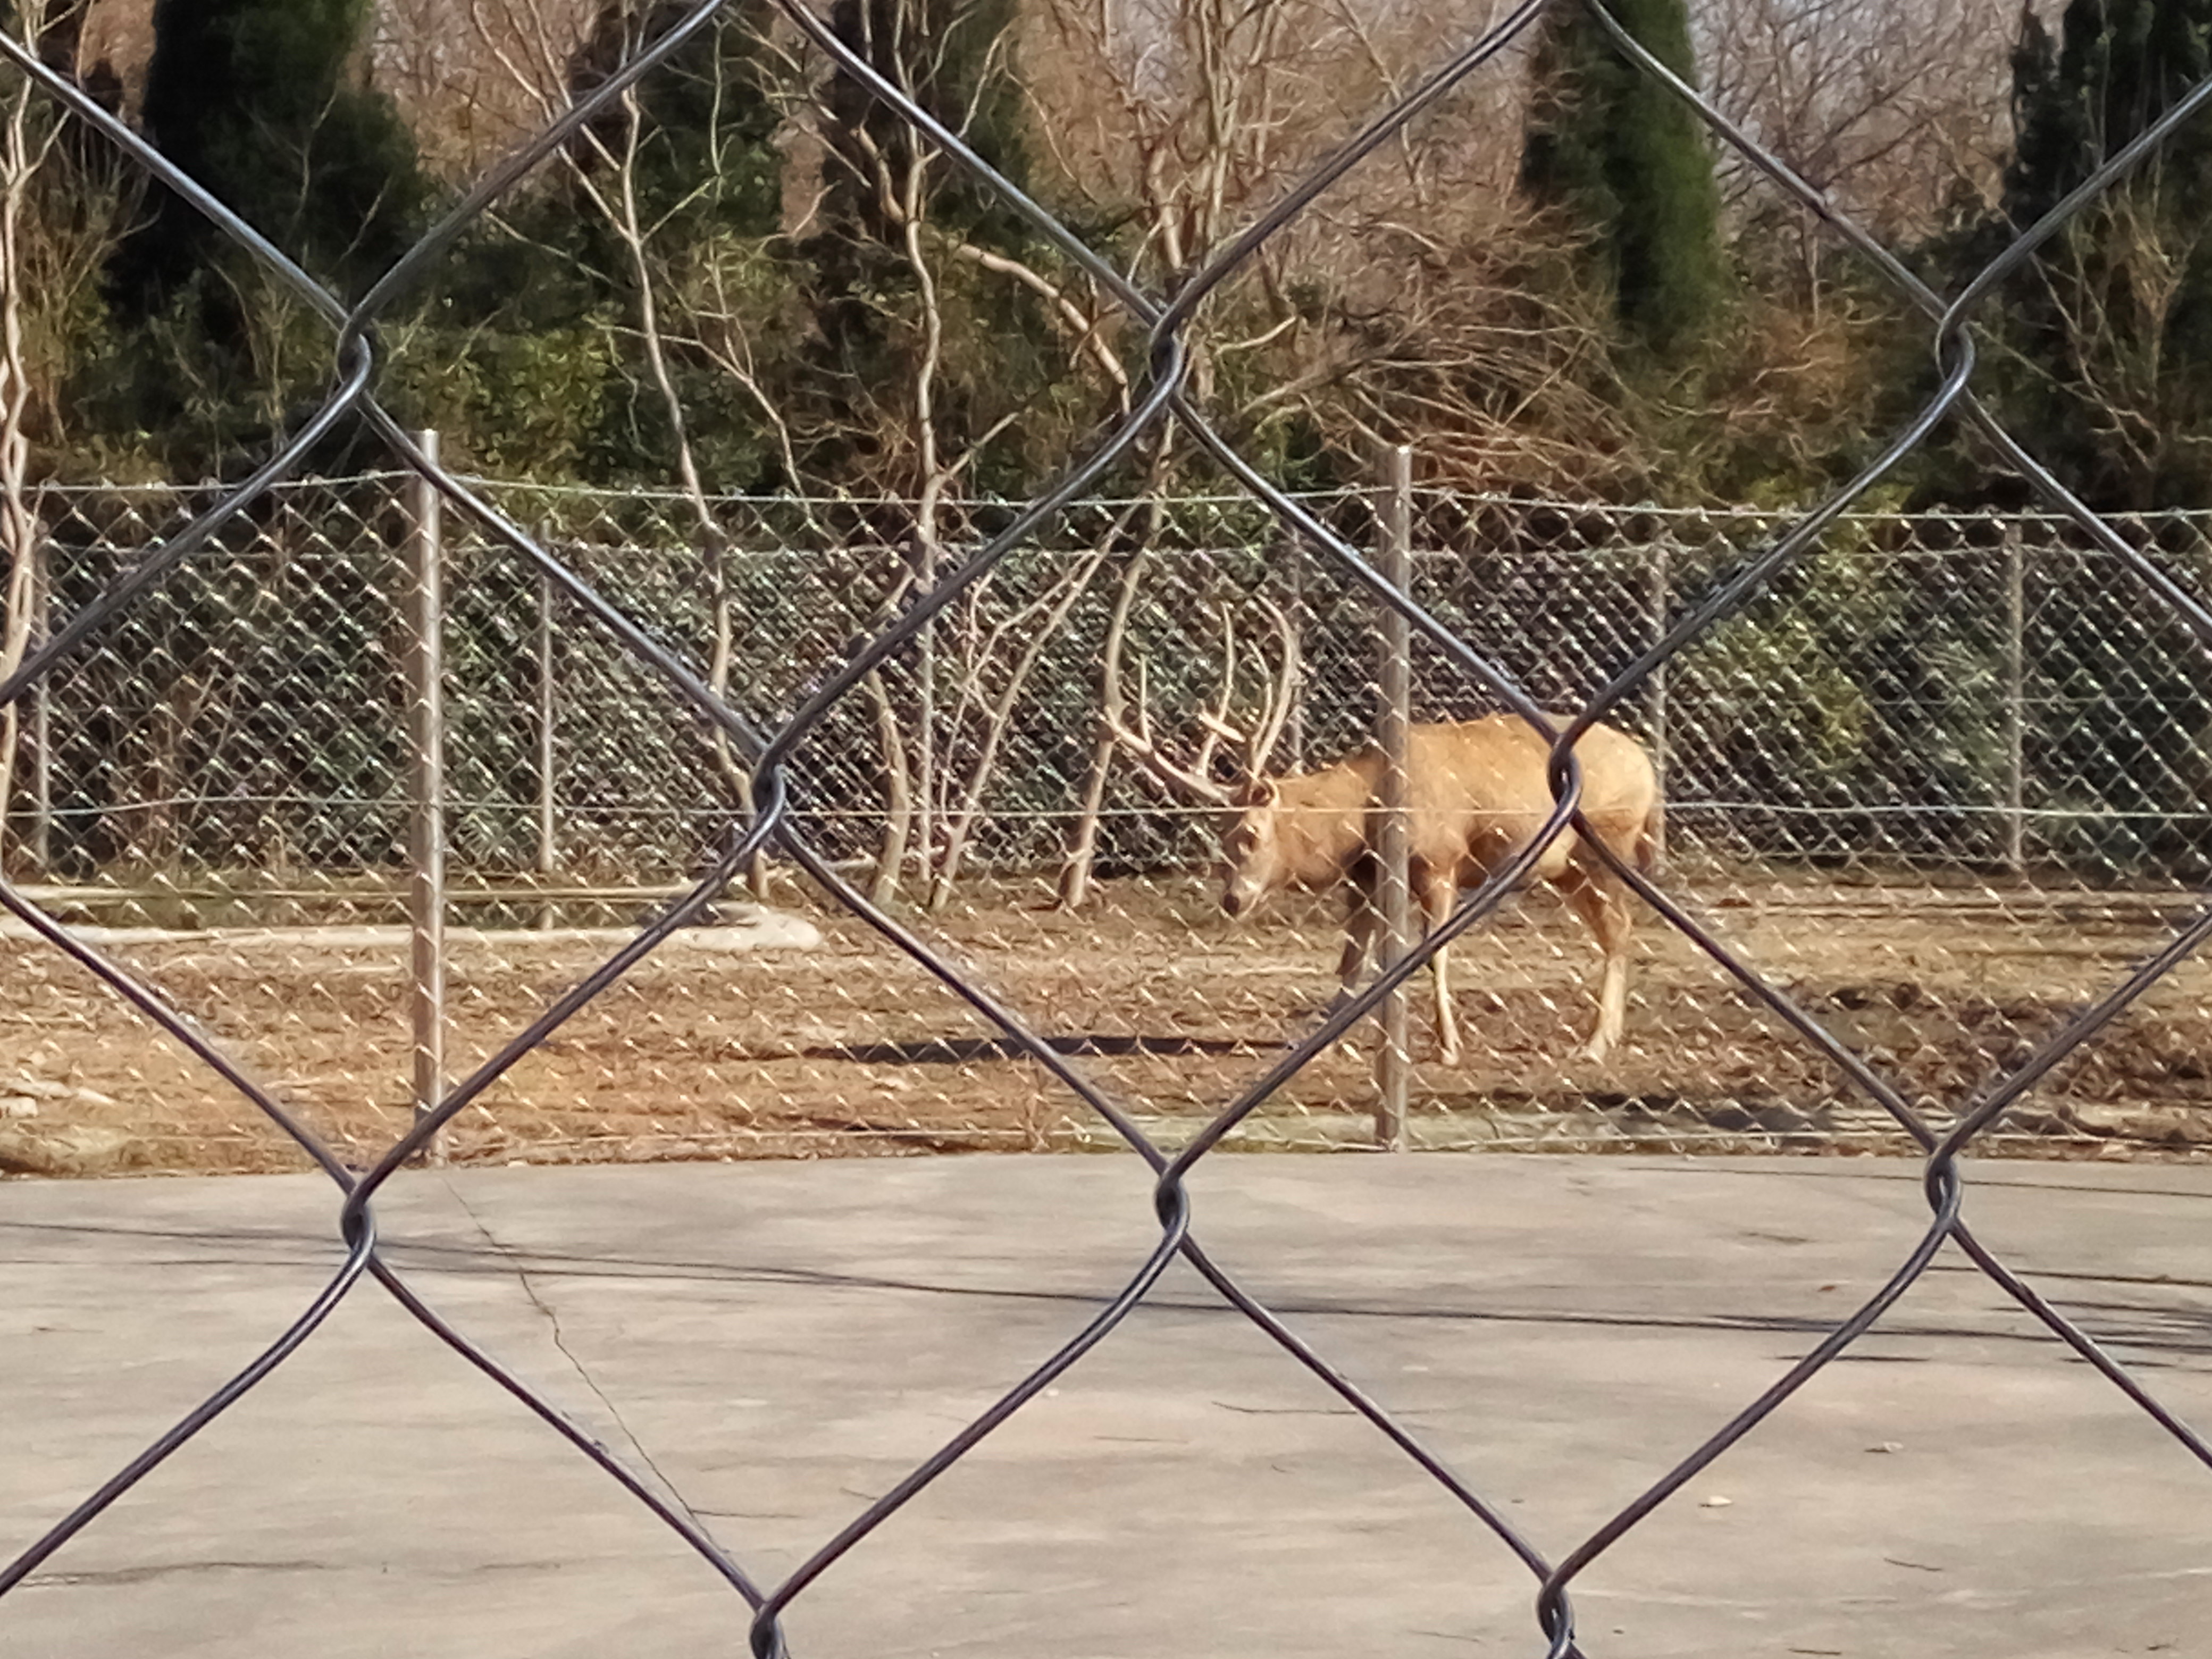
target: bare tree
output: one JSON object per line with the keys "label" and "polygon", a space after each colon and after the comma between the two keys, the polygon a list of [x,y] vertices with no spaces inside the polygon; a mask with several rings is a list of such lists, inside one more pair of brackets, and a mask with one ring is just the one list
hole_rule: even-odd
{"label": "bare tree", "polygon": [[375,79],[404,111],[426,167],[449,179],[472,177],[535,131],[563,94],[567,64],[588,32],[599,0],[380,0],[370,50]]}
{"label": "bare tree", "polygon": [[[647,202],[640,165],[651,131],[638,85],[625,88],[608,117],[584,126],[562,155],[567,185],[611,235],[621,258],[632,311],[627,328],[665,425],[678,483],[691,514],[709,592],[708,684],[718,697],[730,696],[736,665],[726,532],[717,520],[694,443],[692,421],[674,367],[680,353],[712,363],[752,401],[791,464],[789,428],[756,362],[750,319],[731,300],[743,279],[733,266],[758,269],[764,238],[722,234],[705,244],[670,228],[741,163],[725,153],[741,141],[736,130],[718,118],[725,102],[758,90],[721,85],[724,56],[718,48],[710,55],[715,78],[698,179],[673,201]],[[671,8],[654,0],[624,0],[589,9],[567,0],[467,0],[475,63],[497,69],[471,84],[495,108],[524,112],[524,125],[549,124],[567,107],[587,48],[605,57],[603,74],[642,51],[669,21]],[[753,810],[752,779],[725,731],[716,725],[710,733],[718,768],[740,811]],[[748,880],[757,898],[769,896],[769,866],[764,854],[752,860]],[[711,29],[746,27],[747,19],[719,18]],[[421,42],[403,36],[389,49],[423,51]],[[422,11],[454,0],[410,0]]]}
{"label": "bare tree", "polygon": [[[1419,439],[1428,476],[1468,487],[1590,485],[1633,472],[1639,460],[1624,415],[1606,397],[1606,318],[1563,274],[1565,250],[1511,202],[1522,78],[1511,59],[1505,71],[1477,76],[1364,166],[1356,187],[1329,192],[1267,243],[1207,304],[1189,337],[1194,392],[1223,428],[1262,453],[1283,432],[1317,433],[1340,456],[1364,455],[1378,440]],[[1435,65],[1439,40],[1472,41],[1491,23],[1492,9],[1306,0],[1252,8],[1224,0],[1048,0],[1031,15],[1030,94],[1063,190],[1089,216],[1118,223],[1123,261],[1155,286],[1170,292],[1317,161]],[[1158,514],[1121,562],[1099,672],[1101,723],[1059,884],[1064,905],[1087,897],[1109,772],[1118,762],[1111,731]],[[1149,453],[1143,491],[1164,491],[1189,465],[1164,443]]]}
{"label": "bare tree", "polygon": [[1100,718],[1095,732],[1077,813],[1057,881],[1057,902],[1063,909],[1079,909],[1087,902],[1092,887],[1103,811],[1114,759],[1121,751],[1115,729],[1122,710],[1119,695],[1129,627],[1164,517],[1163,482],[1171,450],[1171,435],[1164,432],[1151,449],[1145,485],[1139,495],[1127,547],[1123,551],[1101,649]]}
{"label": "bare tree", "polygon": [[[666,167],[645,187],[652,110],[635,88],[564,153],[565,188],[606,233],[629,311],[620,322],[620,359],[635,363],[648,403],[659,410],[678,481],[698,530],[713,615],[708,677],[720,693],[740,673],[726,555],[693,404],[707,372],[751,408],[781,480],[798,491],[860,495],[910,504],[896,605],[937,580],[950,561],[948,505],[1010,433],[1037,442],[1038,398],[994,383],[988,315],[1008,293],[1038,309],[1091,386],[1126,407],[1128,377],[1100,335],[1096,297],[1012,245],[977,236],[939,204],[960,166],[924,139],[888,144],[839,141],[829,108],[830,73],[786,19],[757,6],[718,19],[753,78],[713,92],[705,155],[690,158],[672,197]],[[873,705],[889,800],[874,892],[889,898],[911,863],[936,903],[948,897],[1015,708],[1039,658],[1030,632],[1005,626],[992,592],[972,592],[927,632],[911,673],[870,675],[861,690]],[[475,56],[506,77],[506,96],[543,122],[566,105],[586,58],[602,73],[667,24],[672,8],[647,0],[602,0],[587,17],[569,0],[467,0]],[[809,386],[800,293],[821,202],[834,184],[866,203],[865,229],[896,280],[866,299],[897,344],[882,372],[841,403]],[[702,222],[701,204],[743,173],[759,124],[740,133],[732,112],[763,103],[781,117],[772,142],[782,155],[781,222],[756,235]],[[945,46],[921,27],[920,0],[893,16],[917,56],[886,55],[890,73],[918,87]],[[719,735],[718,761],[732,792],[749,799],[750,778]],[[988,80],[1005,77],[1006,40],[984,40]],[[1046,614],[1063,614],[1080,589],[1048,602]],[[956,127],[975,118],[973,106],[951,112]]]}
{"label": "bare tree", "polygon": [[2212,437],[2205,430],[2206,395],[2197,375],[2186,372],[2186,351],[2173,349],[2177,329],[2193,276],[2200,283],[2208,227],[2179,213],[2165,196],[2165,171],[2154,166],[2126,188],[2100,198],[2029,268],[2062,345],[2049,361],[2024,352],[2012,357],[2019,368],[2051,385],[2093,431],[2110,492],[2136,510],[2154,507],[2179,477],[2203,478],[2212,467]]}
{"label": "bare tree", "polygon": [[[33,442],[56,443],[62,436],[64,414],[58,392],[72,335],[127,217],[131,175],[104,146],[88,142],[46,91],[11,67],[0,71],[0,679],[22,665],[34,632],[41,526],[34,501]],[[45,56],[75,70],[88,0],[19,0],[13,15],[17,34]],[[9,822],[21,740],[21,701],[0,713],[0,833]]]}
{"label": "bare tree", "polygon": [[[1797,173],[1887,241],[1927,234],[1963,201],[1991,203],[2009,139],[2010,52],[2014,9],[2007,0],[1891,0],[1873,7],[1853,0],[1716,0],[1696,14],[1706,90],[1717,106]],[[1766,217],[1788,228],[1808,295],[1818,297],[1817,255],[1824,231],[1800,211],[1780,202],[1754,168],[1729,148],[1719,157],[1725,198],[1739,222]]]}
{"label": "bare tree", "polygon": [[[973,543],[975,527],[954,506],[985,477],[1034,477],[1028,455],[1049,466],[1100,415],[1129,407],[1131,376],[1114,346],[1108,307],[1088,278],[1031,244],[960,162],[926,133],[886,117],[840,71],[806,82],[807,97],[794,104],[786,214],[795,246],[813,263],[812,321],[822,361],[796,433],[803,454],[826,457],[822,483],[899,504],[901,550],[915,594],[932,588]],[[887,815],[872,893],[888,899],[911,870],[933,908],[948,902],[1045,643],[1103,567],[1103,553],[1093,549],[1033,585],[1038,568],[978,585],[921,630],[902,669],[868,682],[884,742]],[[838,9],[831,21],[853,51],[969,143],[992,151],[1012,100],[1017,13],[990,0],[866,0]]]}
{"label": "bare tree", "polygon": [[[1373,44],[1355,7],[1308,3],[1249,7],[1219,0],[1172,6],[1159,0],[1048,0],[1029,19],[1030,96],[1064,191],[1093,216],[1124,220],[1125,262],[1142,281],[1169,289],[1187,278],[1270,191],[1279,188],[1325,143],[1334,90],[1316,66]],[[1100,716],[1057,884],[1060,904],[1079,908],[1091,896],[1102,814],[1120,749],[1114,738],[1132,623],[1145,588],[1178,458],[1171,432],[1147,446],[1135,515],[1121,550],[1099,665]],[[1193,383],[1201,399],[1213,398],[1224,359],[1235,378],[1305,325],[1283,283],[1285,241],[1261,251],[1258,281],[1208,305],[1206,329],[1193,335]]]}

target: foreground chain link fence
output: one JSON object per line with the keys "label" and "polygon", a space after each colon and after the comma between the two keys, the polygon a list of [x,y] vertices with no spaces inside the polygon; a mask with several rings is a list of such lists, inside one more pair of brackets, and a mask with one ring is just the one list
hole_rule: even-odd
{"label": "foreground chain link fence", "polygon": [[[2211,1050],[2193,954],[2212,918],[2185,889],[2203,861],[2204,562],[2193,520],[2116,526],[2087,511],[1972,401],[1975,314],[1996,283],[2212,96],[2200,86],[1948,301],[1699,102],[1720,136],[1867,257],[1928,315],[1942,384],[1855,483],[1807,516],[1771,521],[1443,501],[1427,503],[1408,592],[1376,574],[1371,501],[1292,499],[1216,434],[1188,392],[1186,334],[1204,298],[1406,123],[1498,55],[1541,10],[1530,0],[1405,98],[1164,301],[1142,293],[1004,180],[989,182],[1150,336],[1133,408],[1037,500],[974,509],[943,564],[882,547],[862,514],[805,502],[732,507],[709,544],[667,534],[661,507],[514,490],[448,473],[377,404],[376,316],[539,159],[714,15],[705,3],[483,183],[350,312],[17,42],[7,56],[205,213],[329,322],[338,377],[325,404],[242,483],[189,500],[112,490],[49,500],[49,630],[0,694],[29,715],[40,781],[20,818],[36,880],[0,885],[12,919],[8,1012],[46,1060],[111,1054],[112,1073],[59,1089],[81,1124],[112,1109],[151,1137],[296,1146],[335,1182],[345,1265],[268,1351],[0,1571],[3,1595],[298,1348],[366,1276],[646,1504],[750,1604],[753,1651],[781,1652],[781,1614],[836,1561],[1119,1326],[1179,1255],[1498,1534],[1537,1583],[1535,1650],[1583,1652],[1569,1592],[1583,1569],[1876,1323],[1949,1243],[2204,1463],[2212,1449],[1970,1232],[1960,1154],[1999,1130],[2193,1138]],[[1157,1170],[1158,1246],[1116,1296],[1050,1358],[774,1586],[422,1302],[379,1251],[374,1197],[419,1152],[489,1158],[550,1140],[727,1153],[799,1149],[823,1133],[902,1147],[1120,1143]],[[1885,1285],[1646,1492],[1555,1559],[1206,1258],[1185,1176],[1230,1137],[1328,1139],[1365,1108],[1367,1019],[1455,938],[1485,1046],[1415,1092],[1450,1139],[1677,1143],[1702,1133],[1850,1146],[1872,1125],[1924,1152],[1929,1226]],[[1328,758],[1374,720],[1369,643],[1394,610],[1416,633],[1416,713],[1562,710],[1545,823],[1423,945],[1325,1016],[1332,919],[1296,908],[1251,933],[1212,920],[1193,816],[1104,762],[1103,706],[1164,748],[1275,688],[1291,760]],[[406,939],[391,927],[405,725],[391,549],[427,532],[408,475],[434,487],[447,522],[448,851],[480,926],[453,941],[446,1086],[410,1112]],[[1604,1062],[1567,1060],[1587,1011],[1580,944],[1534,898],[1481,934],[1583,804],[1571,742],[1599,720],[1638,732],[1660,756],[1675,807],[1661,873],[1605,859],[1647,908],[1629,1042]],[[1946,418],[1968,418],[2045,499],[2039,516],[1908,523],[1850,509]],[[1132,536],[1130,507],[1086,495],[1149,432],[1171,419],[1250,493],[1243,501],[1162,504],[1164,530]],[[382,432],[402,477],[291,486],[302,459],[349,412]],[[793,0],[790,23],[949,154],[989,170]],[[1096,794],[1097,833],[1079,906],[1045,908]],[[762,882],[790,927],[716,908],[743,880]],[[29,1070],[17,1122],[58,1116]],[[1642,74],[1668,72],[1594,9]]]}

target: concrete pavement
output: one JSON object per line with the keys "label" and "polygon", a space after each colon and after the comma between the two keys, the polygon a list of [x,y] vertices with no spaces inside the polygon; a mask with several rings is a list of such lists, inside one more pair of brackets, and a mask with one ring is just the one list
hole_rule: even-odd
{"label": "concrete pavement", "polygon": [[[407,1173],[379,1206],[392,1257],[428,1298],[635,1465],[672,1482],[757,1576],[775,1578],[1059,1344],[1136,1267],[1152,1240],[1146,1172],[1132,1158],[1097,1156]],[[1923,1219],[1914,1165],[1875,1161],[1435,1157],[1217,1157],[1197,1176],[1199,1236],[1553,1554],[1563,1553],[1775,1377],[1908,1252]],[[799,1659],[1155,1659],[1539,1653],[1528,1574],[1441,1489],[1178,1266],[1152,1305],[802,1596],[787,1622]],[[1883,1327],[1591,1568],[1577,1594],[1586,1652],[1598,1656],[2212,1656],[2212,1475],[1951,1254]],[[684,1547],[526,1413],[364,1285],[303,1351],[0,1605],[0,1659],[398,1659],[744,1655],[744,1607]],[[307,1177],[0,1184],[0,1559],[7,1559],[273,1336],[336,1267],[332,1190]],[[2212,1424],[2212,1168],[2019,1164],[1978,1166],[1969,1218],[2187,1417]]]}

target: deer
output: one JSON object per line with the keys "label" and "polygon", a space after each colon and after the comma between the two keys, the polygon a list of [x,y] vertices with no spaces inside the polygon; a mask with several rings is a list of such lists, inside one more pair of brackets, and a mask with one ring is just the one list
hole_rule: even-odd
{"label": "deer", "polygon": [[[1127,716],[1115,663],[1108,663],[1104,717],[1110,737],[1168,791],[1212,808],[1220,817],[1221,907],[1231,918],[1248,916],[1276,891],[1346,890],[1346,935],[1333,1011],[1354,994],[1380,945],[1382,921],[1377,895],[1384,755],[1372,744],[1316,771],[1272,776],[1266,768],[1287,723],[1299,674],[1297,635],[1280,609],[1261,599],[1285,649],[1264,712],[1245,730],[1229,720],[1237,652],[1231,615],[1222,612],[1226,671],[1218,699],[1197,717],[1205,737],[1195,757],[1179,762],[1164,752],[1153,734],[1141,658],[1134,723]],[[1548,734],[1516,714],[1410,726],[1405,787],[1410,882],[1430,933],[1447,921],[1461,890],[1478,886],[1528,848],[1555,807],[1547,775],[1552,745],[1568,717],[1547,713]],[[1623,1036],[1632,917],[1627,886],[1571,823],[1544,848],[1520,884],[1546,884],[1559,890],[1594,934],[1601,955],[1595,1024],[1581,1054],[1601,1062]],[[1580,823],[1627,866],[1655,874],[1663,842],[1663,800],[1650,757],[1625,732],[1596,723],[1573,746],[1581,773]],[[1447,945],[1431,957],[1438,1047],[1443,1063],[1457,1065],[1463,1054],[1449,988]],[[1213,775],[1224,743],[1243,750],[1237,781],[1224,785]]]}

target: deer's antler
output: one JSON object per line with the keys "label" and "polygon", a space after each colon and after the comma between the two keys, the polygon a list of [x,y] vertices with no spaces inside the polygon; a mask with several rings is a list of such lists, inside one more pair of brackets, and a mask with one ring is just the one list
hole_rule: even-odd
{"label": "deer's antler", "polygon": [[1252,777],[1262,776],[1293,711],[1302,669],[1302,656],[1297,629],[1282,609],[1263,595],[1255,595],[1276,630],[1282,645],[1281,664],[1247,751],[1246,763]]}
{"label": "deer's antler", "polygon": [[1170,789],[1218,805],[1236,805],[1238,794],[1214,780],[1211,765],[1224,741],[1242,750],[1240,759],[1248,777],[1259,778],[1290,717],[1301,663],[1295,629],[1281,609],[1261,595],[1257,601],[1266,609],[1285,647],[1282,664],[1258,720],[1249,732],[1230,722],[1239,654],[1234,617],[1227,603],[1221,606],[1224,666],[1218,697],[1195,717],[1205,735],[1196,756],[1186,765],[1169,758],[1154,738],[1149,703],[1147,662],[1140,657],[1137,667],[1137,707],[1133,728],[1123,717],[1116,665],[1109,663],[1103,720],[1110,734],[1152,775]]}

